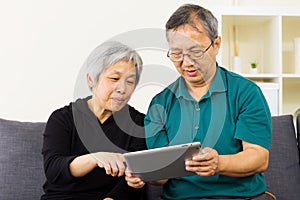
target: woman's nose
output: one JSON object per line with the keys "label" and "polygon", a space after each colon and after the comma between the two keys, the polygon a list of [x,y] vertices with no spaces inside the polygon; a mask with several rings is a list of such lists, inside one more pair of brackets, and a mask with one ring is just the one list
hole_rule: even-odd
{"label": "woman's nose", "polygon": [[117,85],[117,88],[116,89],[118,93],[124,94],[126,90],[126,86],[124,81],[119,81]]}

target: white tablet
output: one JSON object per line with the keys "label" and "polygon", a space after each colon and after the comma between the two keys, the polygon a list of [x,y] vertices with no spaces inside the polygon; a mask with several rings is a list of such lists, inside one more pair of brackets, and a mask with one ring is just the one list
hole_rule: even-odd
{"label": "white tablet", "polygon": [[123,154],[128,168],[135,176],[139,176],[142,180],[147,181],[159,180],[164,179],[174,178],[184,176],[195,175],[195,173],[186,171],[185,168],[185,160],[192,158],[193,155],[199,153],[201,147],[200,142],[193,142],[195,143],[190,143],[178,145],[164,147],[147,150],[132,152],[127,153]]}

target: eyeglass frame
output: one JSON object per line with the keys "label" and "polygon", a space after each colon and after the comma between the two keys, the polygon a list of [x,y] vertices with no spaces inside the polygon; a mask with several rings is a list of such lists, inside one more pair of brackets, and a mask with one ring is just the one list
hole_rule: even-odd
{"label": "eyeglass frame", "polygon": [[167,55],[167,56],[171,61],[176,62],[180,62],[184,60],[184,56],[188,56],[190,60],[191,59],[194,60],[202,58],[204,54],[208,51],[211,46],[213,45],[214,41],[211,41],[210,45],[204,50],[199,50],[202,54],[199,56],[198,56],[191,58],[191,54],[190,56],[189,53],[185,54],[182,53],[177,55],[181,55],[181,58],[178,60],[172,60],[172,58],[170,56],[170,50],[168,50]]}

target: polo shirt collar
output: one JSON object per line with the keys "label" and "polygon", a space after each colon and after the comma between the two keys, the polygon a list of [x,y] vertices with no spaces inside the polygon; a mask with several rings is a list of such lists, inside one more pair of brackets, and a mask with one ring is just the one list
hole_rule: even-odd
{"label": "polo shirt collar", "polygon": [[192,96],[189,93],[187,89],[185,81],[183,77],[181,75],[178,80],[178,89],[175,91],[177,98],[180,98],[178,99],[183,98],[189,100],[193,100]]}
{"label": "polo shirt collar", "polygon": [[225,74],[223,70],[217,65],[219,64],[217,64],[216,68],[216,73],[214,78],[209,89],[210,94],[211,93],[218,92],[223,92],[227,91],[227,86],[226,82],[227,83]]}
{"label": "polo shirt collar", "polygon": [[[210,97],[212,93],[224,92],[227,91],[226,77],[223,70],[221,70],[217,63],[216,66],[216,73],[213,79],[210,87],[208,93],[205,94],[201,99]],[[183,77],[181,75],[178,80],[178,88],[175,93],[177,98],[183,98],[187,100],[194,100],[194,99],[189,93],[187,89],[185,81]]]}

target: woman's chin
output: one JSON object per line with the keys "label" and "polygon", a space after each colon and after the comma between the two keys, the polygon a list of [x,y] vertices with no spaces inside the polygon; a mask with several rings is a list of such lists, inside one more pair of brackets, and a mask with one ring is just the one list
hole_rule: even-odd
{"label": "woman's chin", "polygon": [[111,112],[116,112],[121,110],[126,104],[127,103],[124,103],[120,104],[115,104],[113,105],[111,110],[113,111]]}

